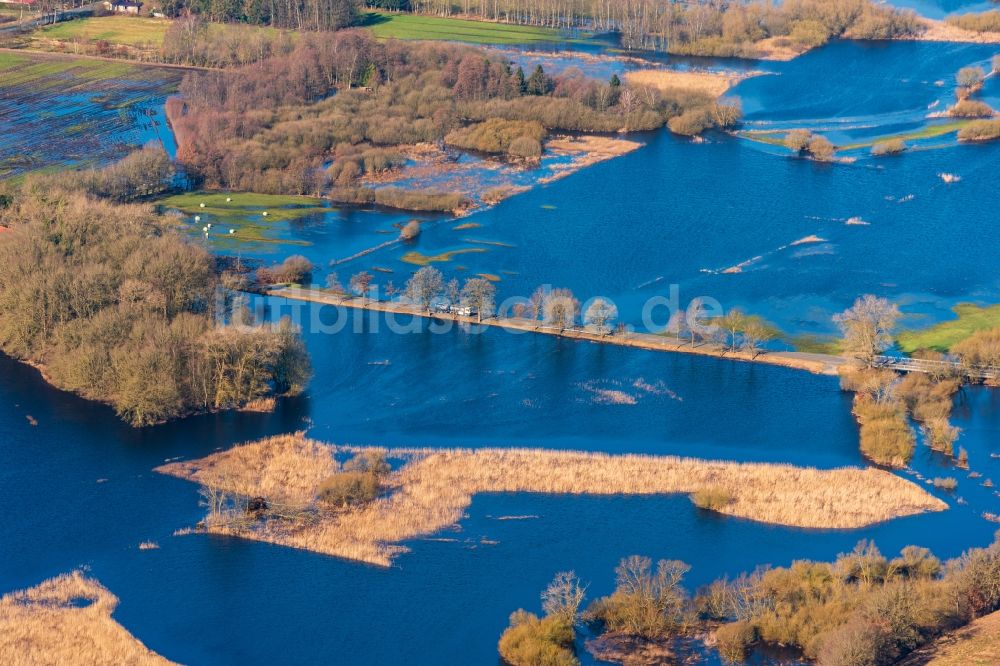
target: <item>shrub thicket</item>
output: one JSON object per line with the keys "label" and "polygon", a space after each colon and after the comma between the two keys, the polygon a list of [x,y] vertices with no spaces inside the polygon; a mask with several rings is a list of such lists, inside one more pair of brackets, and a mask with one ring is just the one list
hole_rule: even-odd
{"label": "shrub thicket", "polygon": [[545,128],[537,121],[506,120],[497,118],[491,119],[454,130],[445,137],[445,142],[450,145],[467,150],[526,158],[541,156],[541,143],[547,134]]}
{"label": "shrub thicket", "polygon": [[969,13],[947,16],[946,21],[950,24],[963,29],[978,32],[1000,32],[1000,11],[995,10],[978,13]]}
{"label": "shrub thicket", "polygon": [[797,561],[789,567],[760,571],[729,581],[717,581],[700,593],[697,604],[705,618],[729,620],[735,628],[720,632],[720,647],[735,658],[748,641],[794,646],[823,666],[851,664],[887,665],[934,638],[981,615],[1000,609],[1000,539],[987,548],[973,549],[944,565],[926,549],[910,546],[903,549],[899,557],[889,560],[871,543],[861,541],[853,552],[840,555],[834,563]]}

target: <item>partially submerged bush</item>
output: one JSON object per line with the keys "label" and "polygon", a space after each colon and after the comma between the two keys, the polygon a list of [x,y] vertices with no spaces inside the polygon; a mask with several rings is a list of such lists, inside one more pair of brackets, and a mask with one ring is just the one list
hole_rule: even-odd
{"label": "partially submerged bush", "polygon": [[954,454],[954,443],[957,439],[960,433],[960,429],[950,424],[946,418],[934,418],[922,424],[921,428],[926,441],[930,448],[934,450],[950,456]]}
{"label": "partially submerged bush", "polygon": [[754,641],[798,647],[807,659],[816,661],[821,666],[879,666],[892,664],[922,644],[981,615],[1000,608],[1000,538],[987,548],[974,549],[944,565],[926,549],[908,545],[896,559],[886,559],[871,542],[861,541],[852,552],[839,555],[834,563],[798,561],[789,566],[742,575],[732,581],[717,581],[698,597],[699,607],[711,609],[705,616],[736,621],[719,629],[719,649],[724,658],[739,660],[745,647]]}
{"label": "partially submerged bush", "polygon": [[783,140],[784,145],[794,152],[800,153],[806,150],[812,137],[812,133],[808,130],[804,129],[793,129],[786,134]]}
{"label": "partially submerged bush", "polygon": [[632,556],[622,560],[616,569],[617,585],[615,590],[610,596],[599,599],[592,604],[586,613],[589,618],[603,622],[608,630],[651,640],[667,637],[678,630],[686,621],[687,594],[681,585],[684,574],[691,568],[683,562],[660,560],[654,572],[650,557]]}
{"label": "partially submerged bush", "polygon": [[292,255],[285,259],[281,264],[270,267],[262,267],[258,270],[256,275],[258,283],[262,285],[292,283],[301,284],[311,277],[314,266],[308,259],[300,255]]}
{"label": "partially submerged bush", "polygon": [[573,653],[574,630],[571,622],[562,617],[552,616],[539,619],[536,615],[519,609],[510,616],[510,625],[501,636],[498,646],[499,652],[504,661],[512,666],[578,666],[580,662]]}
{"label": "partially submerged bush", "polygon": [[1000,119],[993,120],[977,120],[970,123],[958,132],[958,140],[964,142],[981,142],[995,140],[1000,138]]}
{"label": "partially submerged bush", "polygon": [[894,467],[904,467],[912,457],[915,444],[915,436],[906,419],[906,412],[902,405],[875,402],[866,396],[859,395],[855,398],[853,410],[860,424],[860,449],[865,456],[878,464]]}
{"label": "partially submerged bush", "polygon": [[811,138],[808,144],[807,149],[814,159],[820,161],[828,161],[832,160],[836,150],[833,144],[827,138],[817,135]]}
{"label": "partially submerged bush", "polygon": [[979,100],[961,99],[948,112],[949,116],[963,118],[988,118],[994,116],[994,110],[987,104]]}
{"label": "partially submerged bush", "polygon": [[928,376],[922,373],[910,373],[897,384],[897,395],[904,400],[915,420],[922,422],[928,422],[938,419],[947,420],[951,413],[953,404],[953,397],[960,387],[960,382],[956,379],[943,379],[936,381],[931,380]]}
{"label": "partially submerged bush", "polygon": [[[992,329],[978,331],[966,339],[952,346],[952,352],[957,356],[964,367],[970,369],[995,368],[1000,367],[1000,327]],[[1000,384],[1000,374],[995,374],[990,378],[985,379],[985,384],[995,386]]]}
{"label": "partially submerged bush", "polygon": [[413,240],[417,238],[421,232],[421,224],[419,220],[410,220],[404,225],[400,231],[400,239],[407,241]]}
{"label": "partially submerged bush", "polygon": [[750,623],[743,620],[721,626],[716,630],[717,648],[724,661],[732,663],[742,663],[745,659],[750,647],[757,639],[757,629]]}
{"label": "partially submerged bush", "polygon": [[717,511],[721,510],[734,501],[733,495],[725,489],[717,487],[703,489],[691,494],[690,498],[694,505],[702,509]]}
{"label": "partially submerged bush", "polygon": [[906,151],[908,147],[904,140],[897,138],[876,142],[871,149],[872,156],[883,156],[899,154]]}
{"label": "partially submerged bush", "polygon": [[699,134],[710,127],[712,123],[709,114],[703,109],[693,109],[684,112],[680,115],[670,119],[668,123],[669,130],[675,133],[686,136],[694,136]]}
{"label": "partially submerged bush", "polygon": [[951,477],[938,477],[933,479],[932,483],[935,488],[951,492],[955,491],[958,487],[958,483],[956,479]]}

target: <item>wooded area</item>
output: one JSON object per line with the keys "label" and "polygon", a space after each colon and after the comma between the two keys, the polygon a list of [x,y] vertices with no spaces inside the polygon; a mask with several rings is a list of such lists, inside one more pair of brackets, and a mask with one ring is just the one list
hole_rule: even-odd
{"label": "wooded area", "polygon": [[[546,129],[603,132],[656,129],[675,116],[697,110],[696,131],[739,119],[738,106],[717,103],[711,96],[685,91],[667,91],[589,79],[577,70],[550,78],[539,67],[529,76],[499,58],[470,47],[449,44],[378,42],[363,30],[346,30],[329,35],[302,34],[291,52],[228,72],[190,72],[181,84],[181,97],[168,100],[167,112],[178,141],[178,161],[205,186],[289,194],[319,194],[332,182],[343,188],[362,172],[364,149],[444,141],[446,136],[470,123],[494,119],[533,121]],[[536,124],[526,123],[518,135],[507,137],[523,152],[534,154],[540,137]],[[392,155],[383,153],[376,162],[385,163]],[[333,163],[327,172],[321,168],[327,160]],[[346,168],[345,159],[356,164]]]}
{"label": "wooded area", "polygon": [[[205,250],[184,239],[147,205],[114,203],[91,195],[73,177],[36,175],[0,199],[6,231],[0,234],[0,347],[5,353],[41,366],[46,379],[56,386],[112,405],[120,416],[133,425],[147,425],[197,412],[242,407],[255,400],[277,394],[293,394],[302,390],[311,373],[308,358],[297,330],[290,323],[222,325],[232,303],[219,288],[215,259]],[[149,180],[135,171],[152,160],[148,154],[110,167],[105,173],[85,174],[78,180],[95,183],[117,199],[115,183]]]}

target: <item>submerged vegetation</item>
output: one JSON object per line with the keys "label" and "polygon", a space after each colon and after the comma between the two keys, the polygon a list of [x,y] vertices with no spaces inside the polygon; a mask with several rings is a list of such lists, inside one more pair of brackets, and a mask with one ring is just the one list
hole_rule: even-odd
{"label": "submerged vegetation", "polygon": [[[216,500],[204,524],[208,530],[388,566],[396,554],[407,551],[402,542],[435,532],[459,521],[476,493],[525,492],[585,494],[638,494],[695,493],[707,490],[723,491],[733,499],[713,509],[722,513],[770,523],[819,528],[858,527],[901,516],[946,509],[945,504],[910,482],[878,469],[819,470],[781,465],[720,462],[662,456],[614,455],[565,451],[513,449],[442,450],[438,449],[379,450],[325,445],[297,435],[273,437],[218,453],[196,461],[171,463],[156,470],[200,483]],[[404,460],[404,465],[370,483],[361,478],[335,476],[345,471],[337,459],[347,453]],[[338,477],[337,486],[350,480],[351,496],[361,499],[340,501],[335,512],[319,499],[322,485]],[[283,507],[278,515],[247,515],[253,498],[261,498],[265,504]]]}
{"label": "submerged vegetation", "polygon": [[225,325],[232,303],[220,288],[215,262],[208,253],[172,232],[171,225],[146,205],[112,203],[133,196],[138,183],[157,182],[163,165],[154,153],[133,156],[105,170],[67,176],[33,176],[9,193],[2,219],[9,231],[0,236],[0,345],[5,353],[42,367],[45,378],[58,387],[113,405],[119,415],[134,426],[147,425],[201,411],[236,408],[266,396],[301,392],[310,375],[308,359],[297,331],[290,323]]}

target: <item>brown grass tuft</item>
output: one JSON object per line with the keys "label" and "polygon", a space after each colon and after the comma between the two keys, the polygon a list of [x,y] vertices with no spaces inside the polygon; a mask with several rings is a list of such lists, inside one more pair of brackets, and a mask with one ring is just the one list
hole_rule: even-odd
{"label": "brown grass tuft", "polygon": [[947,509],[947,505],[914,484],[882,470],[850,468],[823,470],[774,464],[748,464],[691,459],[668,456],[628,455],[528,449],[397,449],[386,452],[388,459],[404,459],[407,463],[384,479],[385,494],[372,502],[345,512],[324,511],[315,498],[321,482],[337,469],[335,454],[369,450],[364,448],[323,445],[299,434],[274,437],[240,446],[196,461],[170,463],[156,470],[243,496],[262,497],[309,512],[310,520],[296,521],[263,518],[248,525],[206,521],[209,530],[387,566],[395,554],[407,551],[399,542],[434,533],[459,521],[476,493],[524,492],[604,495],[694,493],[709,489],[726,494],[733,499],[716,510],[723,513],[767,523],[807,528],[856,528],[902,516]]}
{"label": "brown grass tuft", "polygon": [[171,663],[144,646],[111,618],[118,603],[117,597],[97,582],[77,571],[48,580],[33,588],[9,593],[0,598],[0,662],[8,666],[24,666],[40,664],[149,664],[166,665]]}

